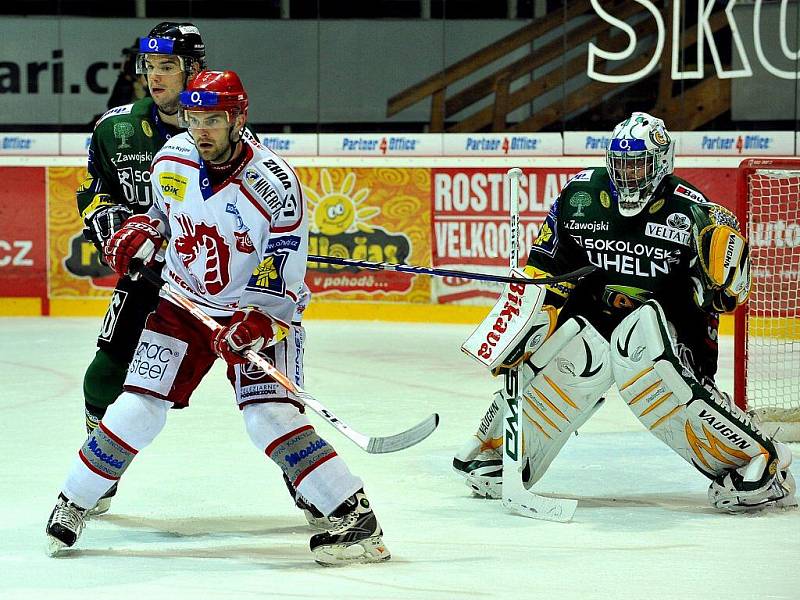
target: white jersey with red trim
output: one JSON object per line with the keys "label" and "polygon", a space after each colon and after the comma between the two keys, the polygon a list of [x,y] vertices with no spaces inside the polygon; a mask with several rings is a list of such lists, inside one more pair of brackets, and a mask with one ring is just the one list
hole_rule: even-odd
{"label": "white jersey with red trim", "polygon": [[285,325],[298,320],[310,297],[310,293],[304,281],[308,251],[308,216],[299,180],[290,166],[273,152],[249,137],[243,141],[244,163],[222,183],[212,188],[203,162],[190,135],[184,132],[170,139],[154,158],[151,168],[151,183],[154,201],[148,215],[166,225],[167,245],[164,278],[213,316],[228,316],[239,307],[255,306]]}

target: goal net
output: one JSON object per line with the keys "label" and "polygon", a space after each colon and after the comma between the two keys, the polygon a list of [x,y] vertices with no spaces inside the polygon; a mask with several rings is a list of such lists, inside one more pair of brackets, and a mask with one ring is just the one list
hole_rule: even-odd
{"label": "goal net", "polygon": [[749,302],[737,311],[735,345],[735,395],[738,406],[755,411],[767,430],[783,441],[800,441],[800,160],[747,159],[740,164],[738,176],[737,211],[742,228],[747,233],[750,242],[752,287]]}

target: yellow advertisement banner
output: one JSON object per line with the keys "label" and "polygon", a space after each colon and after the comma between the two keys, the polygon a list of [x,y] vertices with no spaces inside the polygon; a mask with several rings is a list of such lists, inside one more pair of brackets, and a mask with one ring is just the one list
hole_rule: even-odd
{"label": "yellow advertisement banner", "polygon": [[[336,168],[297,168],[309,212],[309,254],[368,261],[413,264],[427,266],[431,264],[430,168]],[[360,270],[350,267],[310,262],[306,282],[317,298],[356,300],[379,300],[430,303],[431,285],[428,277],[393,272]]]}
{"label": "yellow advertisement banner", "polygon": [[[430,168],[378,168],[296,168],[309,214],[309,253],[376,262],[390,262],[430,266],[431,260]],[[94,246],[82,238],[83,224],[76,210],[75,192],[86,176],[85,167],[48,168],[48,226],[50,261],[49,280],[50,298],[107,297],[117,281],[112,272],[100,263]],[[316,297],[328,300],[378,300],[429,303],[431,299],[431,285],[428,277],[392,272],[357,270],[353,268],[311,262],[305,280]]]}
{"label": "yellow advertisement banner", "polygon": [[115,286],[117,278],[110,269],[100,263],[95,247],[82,237],[83,223],[77,211],[76,198],[76,191],[86,177],[87,171],[82,167],[48,167],[47,172],[49,262],[49,295],[50,299],[101,297],[108,297]]}

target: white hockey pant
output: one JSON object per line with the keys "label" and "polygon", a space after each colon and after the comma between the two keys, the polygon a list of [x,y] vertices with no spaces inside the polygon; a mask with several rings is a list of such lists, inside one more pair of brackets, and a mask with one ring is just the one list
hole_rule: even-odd
{"label": "white hockey pant", "polygon": [[657,437],[714,482],[708,493],[714,507],[731,510],[733,505],[746,509],[794,496],[794,482],[788,469],[792,453],[779,442],[768,439],[746,415],[730,404],[725,396],[714,393],[699,383],[690,368],[680,362],[664,313],[657,302],[649,301],[625,318],[612,333],[611,349],[614,377],[622,397],[640,421]]}

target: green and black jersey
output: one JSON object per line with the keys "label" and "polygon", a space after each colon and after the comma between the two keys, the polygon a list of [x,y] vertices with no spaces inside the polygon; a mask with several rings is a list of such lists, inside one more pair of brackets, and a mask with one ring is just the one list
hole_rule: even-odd
{"label": "green and black jersey", "polygon": [[[179,134],[184,130],[165,123],[159,116],[153,98],[147,97],[134,103],[113,108],[100,117],[95,126],[89,149],[88,177],[77,191],[77,206],[82,219],[100,205],[109,203],[123,205],[136,214],[147,212],[152,204],[150,182],[150,166],[154,156],[172,136]],[[246,134],[258,139],[248,126]]]}
{"label": "green and black jersey", "polygon": [[88,176],[77,192],[77,206],[82,217],[92,212],[98,205],[110,203],[124,205],[136,213],[146,212],[152,203],[149,176],[149,168],[153,157],[168,139],[182,130],[165,123],[160,119],[154,101],[148,97],[131,104],[110,109],[97,121],[89,147]]}
{"label": "green and black jersey", "polygon": [[561,274],[589,264],[597,266],[597,271],[573,284],[565,283],[548,286],[547,303],[563,308],[559,318],[560,323],[575,314],[586,317],[606,339],[623,318],[646,300],[653,299],[660,303],[668,320],[676,326],[679,341],[709,360],[706,365],[697,365],[702,373],[712,376],[716,369],[716,334],[718,315],[710,306],[715,291],[708,285],[698,263],[694,235],[708,225],[722,223],[738,229],[738,223],[730,211],[706,200],[702,193],[689,183],[673,175],[665,178],[646,207],[635,217],[622,217],[616,205],[615,193],[605,167],[583,170],[570,180],[552,206],[530,251],[528,263],[534,276]]}

